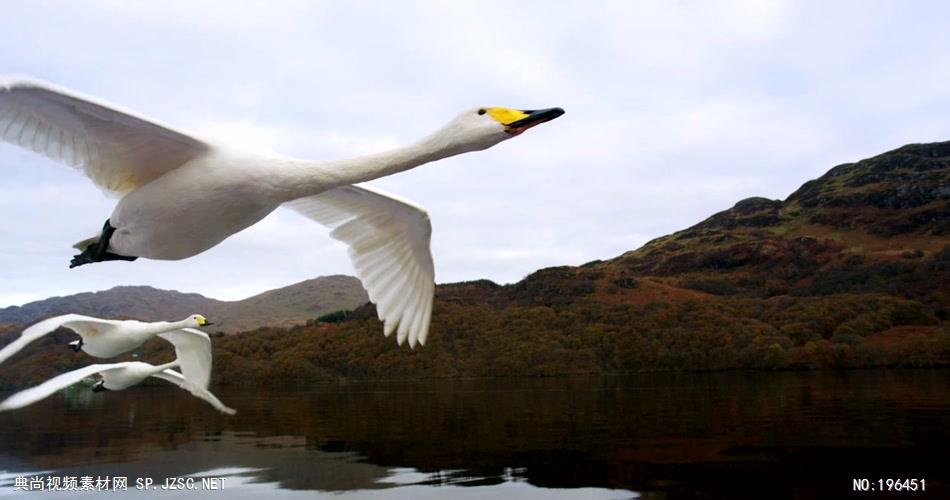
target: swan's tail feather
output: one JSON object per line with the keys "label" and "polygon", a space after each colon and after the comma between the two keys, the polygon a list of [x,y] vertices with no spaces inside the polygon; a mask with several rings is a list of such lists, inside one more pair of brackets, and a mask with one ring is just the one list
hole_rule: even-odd
{"label": "swan's tail feather", "polygon": [[101,238],[101,234],[97,234],[97,235],[80,241],[74,244],[73,248],[80,251],[85,251],[87,247],[98,242]]}

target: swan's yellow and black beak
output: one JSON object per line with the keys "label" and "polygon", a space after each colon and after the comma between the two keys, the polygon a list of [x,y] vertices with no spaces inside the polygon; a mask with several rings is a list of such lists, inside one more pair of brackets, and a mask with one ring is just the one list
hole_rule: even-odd
{"label": "swan's yellow and black beak", "polygon": [[517,110],[506,108],[494,107],[488,108],[487,113],[504,126],[506,132],[512,135],[518,135],[528,129],[537,125],[554,119],[566,113],[562,108],[551,108],[535,110]]}
{"label": "swan's yellow and black beak", "polygon": [[198,315],[196,319],[199,326],[206,326],[213,325],[214,323],[208,320],[204,316]]}

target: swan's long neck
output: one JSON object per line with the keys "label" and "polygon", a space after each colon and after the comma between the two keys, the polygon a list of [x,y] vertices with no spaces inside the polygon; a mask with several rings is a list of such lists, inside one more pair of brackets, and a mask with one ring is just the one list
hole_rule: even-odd
{"label": "swan's long neck", "polygon": [[281,176],[280,184],[275,186],[283,202],[316,194],[335,187],[359,183],[405,171],[423,164],[465,152],[464,148],[452,144],[451,137],[441,130],[416,143],[380,153],[348,159],[329,161],[310,161],[286,160],[286,164],[281,166],[284,171]]}
{"label": "swan's long neck", "polygon": [[186,320],[174,322],[168,322],[162,321],[150,323],[143,329],[144,334],[148,336],[188,327],[190,323]]}

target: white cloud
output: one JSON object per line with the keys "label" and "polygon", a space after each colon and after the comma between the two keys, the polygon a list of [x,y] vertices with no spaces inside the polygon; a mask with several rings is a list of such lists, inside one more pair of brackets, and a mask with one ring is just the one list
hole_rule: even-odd
{"label": "white cloud", "polygon": [[[5,4],[0,31],[17,44],[0,44],[0,58],[9,71],[30,74],[122,105],[178,127],[250,148],[315,159],[332,159],[387,149],[429,133],[460,110],[480,104],[532,107],[562,106],[567,115],[491,150],[453,158],[372,183],[421,203],[431,212],[437,276],[441,280],[488,278],[503,282],[516,280],[540,267],[607,258],[689,225],[750,195],[781,198],[837,163],[860,159],[906,143],[950,139],[950,65],[944,21],[950,7],[938,2],[900,6],[890,2],[800,2],[739,0],[714,2],[336,2],[102,2],[40,6],[24,2]],[[146,284],[233,299],[322,274],[352,273],[344,249],[311,221],[280,211],[202,255],[180,262],[109,263],[67,270],[71,244],[97,230],[114,205],[79,174],[11,146],[0,146],[0,212],[0,263],[0,306],[34,298],[128,284]]]}

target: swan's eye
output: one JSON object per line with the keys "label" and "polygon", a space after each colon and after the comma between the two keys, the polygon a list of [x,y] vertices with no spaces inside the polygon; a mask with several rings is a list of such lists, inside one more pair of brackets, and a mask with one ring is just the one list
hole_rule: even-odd
{"label": "swan's eye", "polygon": [[484,115],[486,113],[486,109],[482,108],[477,111],[478,115]]}

